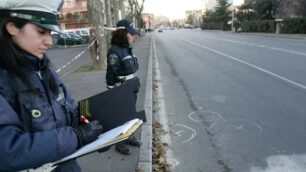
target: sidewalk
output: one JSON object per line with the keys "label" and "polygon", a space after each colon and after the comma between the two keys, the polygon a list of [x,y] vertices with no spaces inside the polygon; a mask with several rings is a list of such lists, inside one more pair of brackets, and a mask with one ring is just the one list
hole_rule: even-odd
{"label": "sidewalk", "polygon": [[[140,68],[137,74],[140,79],[141,85],[139,93],[138,92],[137,109],[140,110],[145,109],[147,114],[148,122],[143,125],[142,129],[136,132],[136,137],[141,138],[143,144],[141,148],[129,146],[131,150],[132,154],[127,156],[121,154],[116,151],[114,146],[109,150],[103,153],[93,153],[82,157],[77,160],[81,166],[83,172],[134,172],[137,168],[141,171],[147,172],[151,171],[151,153],[152,143],[151,144],[152,134],[150,134],[151,128],[151,114],[152,98],[147,96],[152,96],[152,90],[150,86],[152,78],[151,76],[152,72],[147,73],[151,67],[149,63],[151,40],[151,35],[148,34],[136,41],[133,46],[133,52],[138,58]],[[63,78],[64,82],[68,89],[72,94],[76,101],[89,97],[106,90],[105,75],[105,71],[91,71],[87,72],[75,72],[68,75]],[[81,57],[85,59],[90,57]]]}

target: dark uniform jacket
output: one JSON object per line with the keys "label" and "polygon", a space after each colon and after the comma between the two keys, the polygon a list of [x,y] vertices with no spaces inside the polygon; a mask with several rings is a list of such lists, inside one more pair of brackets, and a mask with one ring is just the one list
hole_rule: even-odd
{"label": "dark uniform jacket", "polygon": [[114,86],[116,83],[121,82],[118,76],[126,76],[132,74],[134,74],[138,69],[138,63],[137,58],[133,55],[132,50],[132,48],[127,45],[124,47],[120,47],[115,45],[111,45],[113,46],[108,50],[107,57],[107,64],[106,81],[108,86]]}
{"label": "dark uniform jacket", "polygon": [[[38,167],[46,163],[53,162],[71,154],[77,150],[78,144],[77,136],[73,130],[72,126],[76,126],[78,122],[77,113],[77,109],[72,98],[67,91],[64,85],[55,72],[46,67],[45,63],[47,59],[40,60],[32,55],[26,55],[25,58],[31,62],[32,68],[28,70],[27,74],[37,90],[38,95],[31,92],[20,79],[10,74],[5,70],[0,68],[0,146],[0,171],[18,171]],[[46,86],[48,82],[46,78],[50,75],[55,76],[57,85],[60,92],[58,96],[54,96]],[[75,161],[71,161],[58,166],[57,171],[80,171],[79,167]],[[39,77],[37,71],[41,72]]]}

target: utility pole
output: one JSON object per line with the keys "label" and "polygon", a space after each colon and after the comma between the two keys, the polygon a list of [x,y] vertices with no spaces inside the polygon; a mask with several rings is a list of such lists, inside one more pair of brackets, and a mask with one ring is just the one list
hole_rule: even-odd
{"label": "utility pole", "polygon": [[234,17],[235,9],[235,7],[233,3],[232,5],[232,17],[231,15],[232,19],[231,28],[232,32],[235,32],[234,23],[234,19],[235,15]]}
{"label": "utility pole", "polygon": [[92,65],[93,69],[101,70],[105,70],[106,68],[106,59],[107,49],[106,44],[107,46],[106,40],[106,36],[104,26],[105,11],[104,9],[105,5],[104,1],[100,0],[87,0],[87,4],[89,16],[89,23],[90,21],[92,27],[91,40],[96,40],[90,50],[91,52]]}

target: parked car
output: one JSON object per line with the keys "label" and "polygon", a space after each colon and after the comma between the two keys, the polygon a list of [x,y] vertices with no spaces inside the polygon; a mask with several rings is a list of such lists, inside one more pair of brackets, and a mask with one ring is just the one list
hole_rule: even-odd
{"label": "parked car", "polygon": [[89,41],[90,36],[89,29],[85,28],[84,29],[80,29],[75,31],[75,33],[79,35],[84,39],[85,43],[88,43]]}
{"label": "parked car", "polygon": [[90,36],[90,28],[76,28],[74,29],[70,29],[62,30],[63,33],[73,34],[77,34],[81,36],[83,39],[84,37],[85,42],[88,43]]}
{"label": "parked car", "polygon": [[85,40],[80,36],[76,34],[72,33],[65,33],[61,34],[55,33],[51,35],[53,40],[53,44],[56,45],[54,44],[65,45],[72,45],[81,44],[85,43]]}
{"label": "parked car", "polygon": [[80,30],[76,30],[75,33],[83,37],[84,36],[89,36],[89,30],[83,29],[78,29]]}
{"label": "parked car", "polygon": [[162,32],[164,31],[160,28],[159,27],[158,32]]}
{"label": "parked car", "polygon": [[85,37],[84,39],[82,36],[81,36],[77,34],[73,33],[67,35],[70,36],[73,40],[73,44],[82,44],[86,43]]}

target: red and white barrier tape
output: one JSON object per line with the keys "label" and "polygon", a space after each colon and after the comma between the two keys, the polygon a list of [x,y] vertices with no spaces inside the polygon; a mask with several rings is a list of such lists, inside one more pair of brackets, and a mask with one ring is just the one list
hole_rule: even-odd
{"label": "red and white barrier tape", "polygon": [[58,73],[69,65],[74,61],[76,60],[81,56],[95,43],[96,39],[94,40],[93,40],[91,44],[87,46],[87,48],[80,53],[69,61],[69,62],[58,69],[55,71]]}

